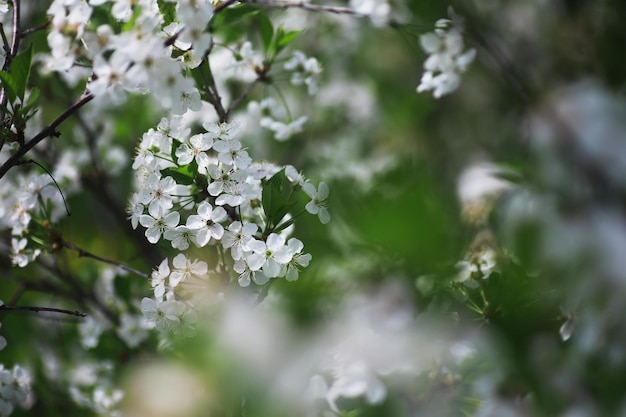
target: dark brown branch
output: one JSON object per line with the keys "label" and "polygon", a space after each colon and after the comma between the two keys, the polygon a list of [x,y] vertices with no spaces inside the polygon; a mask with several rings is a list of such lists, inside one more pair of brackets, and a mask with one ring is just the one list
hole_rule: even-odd
{"label": "dark brown branch", "polygon": [[226,111],[225,115],[227,119],[228,118],[230,114],[251,92],[258,83],[261,82],[261,78],[256,78],[253,82],[249,84],[245,90],[237,99],[232,102]]}
{"label": "dark brown branch", "polygon": [[51,312],[70,315],[80,317],[86,317],[87,314],[78,311],[74,311],[63,309],[46,307],[28,306],[12,306],[2,305],[0,307],[0,311],[25,311],[38,313],[41,312]]}
{"label": "dark brown branch", "polygon": [[[49,269],[56,274],[58,278],[68,286],[72,294],[72,298],[82,305],[86,308],[90,307],[89,303],[103,314],[109,321],[115,325],[119,325],[119,319],[116,313],[107,307],[99,298],[92,289],[85,289],[78,280],[68,273],[65,273],[61,268],[59,264],[61,257],[57,255],[54,259],[54,265]],[[67,260],[63,259],[66,270],[67,268]]]}
{"label": "dark brown branch", "polygon": [[34,137],[18,149],[16,153],[11,156],[0,168],[0,179],[14,166],[17,165],[24,155],[44,139],[51,136],[57,136],[59,135],[56,128],[74,113],[84,105],[93,99],[94,97],[91,93],[85,92],[77,101]]}
{"label": "dark brown branch", "polygon": [[73,250],[77,252],[79,257],[85,257],[97,260],[101,262],[116,266],[126,271],[147,279],[151,279],[150,275],[131,267],[116,261],[110,260],[94,254],[81,248],[80,248],[73,244],[62,239],[61,238],[61,243],[63,247]]}
{"label": "dark brown branch", "polygon": [[208,53],[205,59],[207,65],[208,73],[208,81],[207,79],[202,71],[200,69],[200,74],[208,96],[210,102],[214,107],[217,113],[221,123],[227,122],[228,118],[228,115],[221,102],[221,98],[217,89],[210,65]]}
{"label": "dark brown branch", "polygon": [[20,0],[12,0],[13,10],[13,36],[11,48],[11,58],[15,57],[18,53],[20,40]]}
{"label": "dark brown branch", "polygon": [[2,38],[3,44],[3,48],[5,51],[6,55],[10,54],[10,45],[5,33],[3,24],[1,22],[0,24],[0,35]]}
{"label": "dark brown branch", "polygon": [[48,27],[52,21],[51,17],[50,19],[49,19],[45,22],[37,26],[21,31],[20,36],[20,38],[23,38],[31,34],[48,28]]}
{"label": "dark brown branch", "polygon": [[[20,14],[20,0],[12,0],[13,16],[12,22],[13,24],[13,36],[11,46],[8,48],[8,40],[2,29],[2,33],[3,41],[6,52],[6,57],[3,68],[4,71],[8,71],[11,65],[13,59],[14,59],[18,52],[20,40],[19,32]],[[0,102],[4,107],[7,103],[7,97],[4,87],[0,94]],[[2,145],[4,145],[4,137],[2,140]],[[2,118],[4,118],[4,113],[1,113]]]}
{"label": "dark brown branch", "polygon": [[250,4],[256,4],[261,6],[284,9],[293,8],[298,8],[313,12],[317,12],[339,14],[345,14],[361,16],[362,15],[351,8],[347,7],[333,6],[317,5],[300,1],[300,2],[275,1],[259,0],[249,0],[243,2]]}
{"label": "dark brown branch", "polygon": [[[125,214],[125,208],[111,192],[111,179],[106,172],[101,169],[101,165],[96,150],[97,134],[95,130],[87,123],[79,110],[74,115],[79,127],[84,131],[89,147],[89,152],[93,170],[93,175],[82,175],[81,180],[82,184],[92,192],[95,197],[110,214],[124,232],[134,241],[142,256],[150,265],[158,265],[162,258],[162,255],[155,245],[150,244],[146,239],[143,233],[132,228]],[[67,87],[61,78],[57,77],[58,82],[64,89],[68,97],[72,91]]]}

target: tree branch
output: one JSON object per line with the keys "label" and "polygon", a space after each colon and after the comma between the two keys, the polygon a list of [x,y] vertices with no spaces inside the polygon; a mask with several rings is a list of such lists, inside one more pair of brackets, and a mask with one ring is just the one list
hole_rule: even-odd
{"label": "tree branch", "polygon": [[129,266],[116,261],[110,260],[94,254],[83,249],[78,247],[75,245],[62,239],[60,239],[62,246],[68,249],[73,250],[77,252],[79,257],[85,257],[97,260],[101,262],[116,266],[126,271],[149,280],[151,279],[150,275]]}
{"label": "tree branch", "polygon": [[2,39],[3,43],[3,48],[5,51],[6,55],[10,54],[10,45],[5,33],[3,24],[1,22],[0,24],[0,35]]}
{"label": "tree branch", "polygon": [[[19,49],[20,39],[20,0],[12,0],[13,10],[13,36],[11,48],[11,59],[17,55]],[[6,58],[9,60],[9,57]]]}
{"label": "tree branch", "polygon": [[[101,164],[96,151],[97,133],[86,121],[82,115],[79,109],[74,115],[79,127],[84,131],[89,147],[89,152],[93,169],[93,175],[81,175],[81,181],[110,214],[120,227],[136,244],[143,258],[147,261],[150,266],[157,265],[162,260],[162,255],[155,245],[150,244],[146,239],[144,234],[132,228],[125,214],[124,206],[119,202],[119,198],[111,192],[112,187],[111,178],[101,168]],[[70,95],[71,91],[66,85],[60,77],[56,77],[59,84],[64,88],[66,95]]]}
{"label": "tree branch", "polygon": [[[102,302],[91,288],[87,289],[83,288],[80,282],[70,274],[63,271],[59,265],[60,257],[54,257],[54,265],[50,267],[50,271],[56,274],[59,279],[68,286],[72,294],[71,298],[75,300],[86,308],[90,308],[90,307],[98,309],[109,321],[115,325],[119,325],[119,319],[116,313],[109,308]],[[67,262],[64,258],[64,263],[67,264]],[[45,267],[46,265],[42,262]]]}
{"label": "tree branch", "polygon": [[225,113],[226,118],[228,118],[230,114],[251,92],[258,83],[261,82],[261,78],[256,78],[253,82],[249,84],[245,90],[238,98],[234,100],[226,110]]}
{"label": "tree branch", "polygon": [[43,23],[37,26],[21,31],[20,35],[21,39],[31,34],[48,28],[48,27],[52,21],[51,17],[50,19],[49,19]]}
{"label": "tree branch", "polygon": [[208,71],[208,81],[200,68],[200,74],[208,96],[210,102],[213,106],[217,113],[221,123],[227,122],[228,118],[228,115],[221,102],[221,98],[217,89],[210,65],[208,55],[204,57],[206,62]]}
{"label": "tree branch", "polygon": [[254,0],[243,1],[243,3],[256,4],[261,6],[284,9],[293,8],[298,8],[313,12],[354,15],[361,16],[363,15],[348,7],[333,6],[317,5],[300,1],[296,2],[280,1]]}
{"label": "tree branch", "polygon": [[86,317],[87,314],[78,311],[74,311],[63,309],[46,307],[28,306],[12,306],[2,305],[0,307],[0,311],[26,311],[38,313],[41,312],[51,312],[70,315],[80,317]]}
{"label": "tree branch", "polygon": [[16,153],[11,156],[4,164],[0,166],[0,179],[14,166],[17,165],[22,157],[29,151],[44,139],[50,136],[58,136],[59,134],[56,130],[57,127],[79,109],[94,98],[92,94],[86,91],[82,95],[77,101],[34,137],[18,149]]}

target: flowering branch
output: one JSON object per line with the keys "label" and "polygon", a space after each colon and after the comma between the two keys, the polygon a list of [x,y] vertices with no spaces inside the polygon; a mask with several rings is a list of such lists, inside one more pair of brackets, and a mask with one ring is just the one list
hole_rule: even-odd
{"label": "flowering branch", "polygon": [[63,247],[73,250],[77,252],[79,257],[86,257],[97,260],[101,262],[116,266],[126,271],[147,279],[151,279],[149,275],[143,272],[119,262],[108,259],[102,257],[89,252],[73,244],[62,239],[60,239],[60,242]]}
{"label": "flowering branch", "polygon": [[26,306],[16,306],[0,305],[0,311],[28,311],[37,313],[42,312],[51,312],[70,315],[80,317],[85,317],[88,315],[79,311],[73,311],[65,309],[53,308],[48,307]]}

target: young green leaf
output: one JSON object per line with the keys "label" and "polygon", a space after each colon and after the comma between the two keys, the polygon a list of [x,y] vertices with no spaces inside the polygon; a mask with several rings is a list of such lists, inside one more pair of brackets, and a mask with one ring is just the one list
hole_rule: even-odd
{"label": "young green leaf", "polygon": [[267,224],[276,231],[282,230],[293,223],[289,219],[286,223],[281,223],[285,216],[298,206],[300,211],[304,210],[304,205],[299,197],[302,192],[298,193],[294,188],[289,180],[287,180],[284,170],[281,170],[269,179],[262,181],[263,188],[262,195],[262,204],[267,220]]}
{"label": "young green leaf", "polygon": [[157,3],[159,10],[163,17],[163,26],[166,26],[170,24],[175,20],[176,14],[176,3],[168,2],[164,0],[157,0]]}
{"label": "young green leaf", "polygon": [[[164,177],[169,176],[173,178],[177,183],[185,185],[190,185],[194,184],[195,173],[193,167],[194,163],[180,167],[172,168],[166,168],[160,171]],[[196,170],[197,172],[197,165]]]}
{"label": "young green leaf", "polygon": [[274,35],[274,29],[272,24],[269,18],[264,13],[260,12],[257,15],[260,33],[264,48],[265,52],[269,52],[272,42]]}
{"label": "young green leaf", "polygon": [[276,43],[277,51],[278,52],[295,40],[296,37],[302,33],[302,30],[294,30],[285,32],[281,27],[277,31],[277,39]]}
{"label": "young green leaf", "polygon": [[220,29],[223,27],[231,25],[244,17],[254,13],[258,13],[258,8],[250,5],[244,4],[240,4],[236,6],[223,9],[217,14],[213,17],[211,24],[212,28],[216,29]]}
{"label": "young green leaf", "polygon": [[16,96],[20,98],[21,101],[23,101],[25,94],[27,83],[30,75],[33,53],[32,46],[31,44],[28,48],[16,56],[11,63],[10,69],[10,73],[15,83],[14,86]]}
{"label": "young green leaf", "polygon": [[11,74],[1,70],[0,74],[0,78],[2,81],[2,85],[4,89],[9,102],[11,103],[15,103],[17,94],[18,86],[17,88],[17,83],[14,78]]}
{"label": "young green leaf", "polygon": [[40,91],[37,87],[32,87],[30,91],[28,99],[26,103],[23,107],[26,111],[33,107],[36,103],[40,95]]}
{"label": "young green leaf", "polygon": [[274,175],[268,180],[263,180],[262,205],[267,218],[267,223],[273,225],[277,225],[285,214],[280,215],[287,203],[287,200],[284,192],[285,190],[285,183],[286,177],[283,169]]}

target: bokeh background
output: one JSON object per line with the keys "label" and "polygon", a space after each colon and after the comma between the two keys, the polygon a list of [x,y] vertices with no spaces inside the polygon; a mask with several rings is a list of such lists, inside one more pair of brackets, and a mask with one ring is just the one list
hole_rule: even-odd
{"label": "bokeh background", "polygon": [[[309,116],[304,131],[284,142],[275,141],[242,107],[232,117],[246,124],[242,139],[253,159],[293,165],[308,177],[329,184],[331,222],[323,226],[313,215],[300,219],[293,232],[313,257],[296,282],[277,280],[264,289],[240,289],[235,281],[224,286],[224,306],[200,315],[194,331],[163,339],[153,331],[135,347],[117,336],[122,313],[142,314],[138,303],[152,292],[148,281],[69,251],[50,247],[50,254],[23,269],[10,266],[10,233],[4,232],[0,298],[7,304],[56,306],[84,311],[100,323],[86,327],[84,318],[2,311],[0,334],[9,341],[0,358],[6,369],[18,362],[32,373],[32,392],[26,408],[17,408],[12,415],[247,416],[341,415],[346,416],[604,416],[626,414],[626,205],[626,131],[624,3],[616,0],[582,1],[501,0],[444,2],[426,1],[391,2],[390,21],[379,25],[367,18],[258,6],[278,27],[304,29],[291,46],[319,59],[323,70],[316,96],[290,85],[288,77],[277,69],[270,84],[257,86],[248,99],[283,98],[292,114]],[[174,254],[167,244],[152,245],[128,222],[125,207],[133,187],[132,158],[141,135],[165,116],[153,97],[134,95],[123,106],[90,103],[59,128],[60,136],[44,142],[29,155],[49,167],[68,201],[72,216],[61,216],[54,230],[79,247],[149,273],[165,257]],[[463,21],[465,46],[478,52],[456,91],[439,99],[416,91],[427,55],[420,46],[420,36],[433,30],[435,22],[452,14]],[[36,132],[79,97],[85,85],[48,71],[37,59],[29,85],[41,89],[41,109],[27,131]],[[260,45],[256,19],[243,19],[213,36],[235,45],[245,37]],[[46,20],[47,2],[22,2],[23,27],[34,27]],[[226,101],[238,96],[247,84],[225,78],[219,81]],[[25,38],[42,57],[48,49],[45,30]],[[40,171],[34,166],[17,166],[11,174],[17,176]],[[215,112],[208,106],[190,119],[211,120]],[[267,295],[258,306],[247,301],[259,291]]]}

